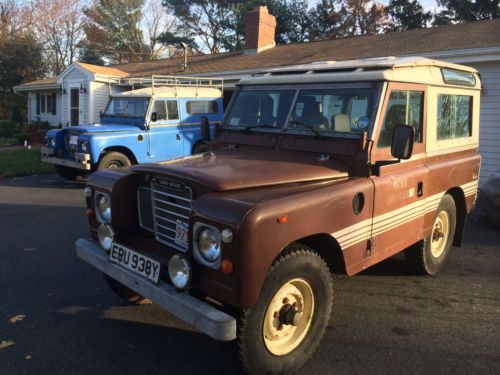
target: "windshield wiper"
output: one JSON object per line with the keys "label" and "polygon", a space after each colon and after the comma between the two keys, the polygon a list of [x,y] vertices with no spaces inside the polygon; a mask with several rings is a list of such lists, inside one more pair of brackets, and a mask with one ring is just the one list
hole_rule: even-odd
{"label": "windshield wiper", "polygon": [[315,135],[319,137],[324,137],[313,127],[315,126],[311,125],[301,122],[293,120],[290,120],[289,123],[299,125],[304,127],[312,131]]}

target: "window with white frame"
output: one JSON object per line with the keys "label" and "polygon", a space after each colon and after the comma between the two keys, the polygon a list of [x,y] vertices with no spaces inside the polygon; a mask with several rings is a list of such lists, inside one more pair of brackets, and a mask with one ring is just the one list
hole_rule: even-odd
{"label": "window with white frame", "polygon": [[38,115],[43,114],[47,114],[56,115],[57,111],[57,97],[55,93],[50,93],[46,94],[36,94],[36,114]]}

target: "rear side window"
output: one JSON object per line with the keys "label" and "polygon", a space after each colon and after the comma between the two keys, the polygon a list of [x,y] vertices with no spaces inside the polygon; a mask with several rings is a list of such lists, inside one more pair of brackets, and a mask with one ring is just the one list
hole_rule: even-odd
{"label": "rear side window", "polygon": [[218,105],[217,101],[213,100],[201,100],[197,101],[188,101],[187,104],[187,113],[190,114],[214,114],[218,112]]}
{"label": "rear side window", "polygon": [[468,137],[472,135],[471,118],[472,96],[456,95],[440,94],[438,97],[437,120],[437,139],[442,140],[453,139],[457,138]]}
{"label": "rear side window", "polygon": [[472,87],[475,86],[476,82],[474,75],[472,73],[466,72],[450,69],[442,69],[442,73],[444,82],[448,84],[466,86]]}
{"label": "rear side window", "polygon": [[409,125],[413,127],[415,131],[415,143],[423,143],[423,118],[422,114],[423,110],[423,92],[413,91],[392,91],[389,100],[386,110],[383,124],[381,129],[378,143],[378,147],[388,147],[391,145],[392,141],[393,130],[396,125]]}

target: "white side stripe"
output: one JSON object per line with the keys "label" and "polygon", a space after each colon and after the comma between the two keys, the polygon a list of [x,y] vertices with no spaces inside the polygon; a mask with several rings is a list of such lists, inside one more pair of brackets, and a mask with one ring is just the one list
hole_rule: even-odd
{"label": "white side stripe", "polygon": [[[372,219],[368,219],[345,228],[331,234],[339,243],[343,250],[355,244],[369,239],[374,236],[387,232],[395,227],[409,222],[429,213],[436,211],[445,192],[441,192],[424,199],[404,206],[393,211],[383,214],[377,216]],[[476,180],[460,186],[464,193],[465,197],[473,195],[477,193],[478,181]]]}

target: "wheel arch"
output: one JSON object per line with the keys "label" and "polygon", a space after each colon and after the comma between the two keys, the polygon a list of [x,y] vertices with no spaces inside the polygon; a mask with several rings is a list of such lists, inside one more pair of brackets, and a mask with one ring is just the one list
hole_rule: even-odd
{"label": "wheel arch", "polygon": [[302,244],[311,248],[315,252],[323,258],[329,267],[332,273],[340,273],[345,274],[346,272],[344,257],[340,246],[336,239],[329,234],[325,233],[319,233],[312,235],[295,240],[289,243],[278,252],[273,260],[273,262],[281,256],[291,244],[296,243]]}
{"label": "wheel arch", "polygon": [[452,197],[455,203],[456,211],[456,225],[455,234],[453,240],[453,246],[461,246],[464,233],[467,214],[466,204],[465,197],[463,190],[459,187],[455,187],[445,192]]}
{"label": "wheel arch", "polygon": [[101,151],[97,164],[98,164],[107,153],[112,152],[119,152],[127,156],[133,165],[138,163],[137,158],[136,158],[134,153],[128,148],[124,146],[109,146],[111,147],[107,147]]}

